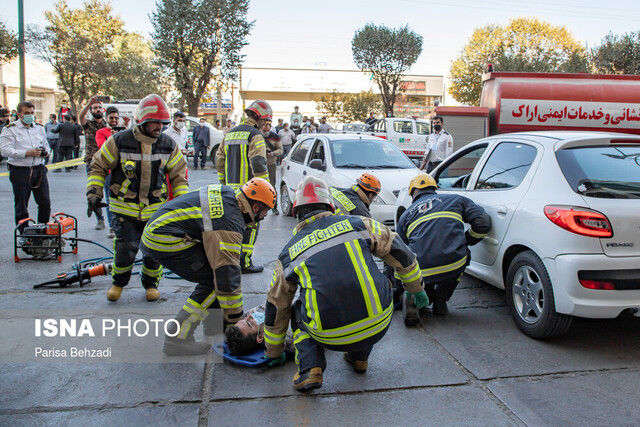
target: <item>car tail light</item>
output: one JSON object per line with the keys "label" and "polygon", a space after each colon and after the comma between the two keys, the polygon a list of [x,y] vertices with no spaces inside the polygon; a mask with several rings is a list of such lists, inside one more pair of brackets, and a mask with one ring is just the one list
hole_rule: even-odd
{"label": "car tail light", "polygon": [[608,238],[613,236],[612,228],[609,221],[606,216],[598,212],[584,208],[565,206],[546,206],[544,210],[547,218],[560,227],[568,231],[581,235],[591,237]]}
{"label": "car tail light", "polygon": [[581,285],[586,288],[590,289],[603,290],[615,290],[615,284],[611,282],[607,281],[589,280],[580,280]]}

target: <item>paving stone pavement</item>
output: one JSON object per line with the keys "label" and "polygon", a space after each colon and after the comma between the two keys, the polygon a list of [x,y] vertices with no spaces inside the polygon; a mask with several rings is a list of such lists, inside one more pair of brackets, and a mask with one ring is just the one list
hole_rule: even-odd
{"label": "paving stone pavement", "polygon": [[[280,425],[516,425],[639,425],[640,319],[632,317],[604,320],[577,319],[567,336],[549,341],[534,341],[520,333],[507,313],[503,292],[470,277],[465,277],[451,300],[449,315],[442,317],[423,311],[419,328],[405,329],[400,312],[395,313],[389,332],[373,350],[366,375],[355,374],[339,353],[328,352],[323,388],[307,394],[299,394],[290,387],[295,368],[293,361],[272,370],[251,369],[225,364],[211,355],[177,363],[166,357],[157,362],[161,341],[126,349],[138,359],[125,362],[57,362],[53,359],[26,363],[15,358],[23,348],[33,348],[32,315],[39,312],[44,318],[75,311],[103,315],[117,312],[135,315],[151,312],[166,320],[176,313],[193,289],[192,283],[164,278],[160,286],[162,298],[153,304],[146,301],[136,276],[115,305],[104,298],[110,280],[104,276],[83,287],[32,290],[32,284],[51,279],[78,260],[109,255],[103,248],[81,242],[79,255],[65,255],[61,264],[51,261],[13,262],[13,198],[8,178],[0,178],[0,239],[0,272],[0,425],[14,426],[51,425],[120,425],[143,426],[205,425],[218,426],[245,424]],[[262,224],[253,261],[267,266],[264,273],[242,276],[246,308],[264,302],[277,255],[295,227],[294,218],[269,215]],[[49,174],[54,210],[78,216],[80,236],[111,247],[105,231],[94,231],[95,220],[86,218],[84,172]],[[213,169],[190,171],[191,188],[217,182]],[[106,337],[94,342],[105,343]],[[32,201],[31,214],[36,212]]]}

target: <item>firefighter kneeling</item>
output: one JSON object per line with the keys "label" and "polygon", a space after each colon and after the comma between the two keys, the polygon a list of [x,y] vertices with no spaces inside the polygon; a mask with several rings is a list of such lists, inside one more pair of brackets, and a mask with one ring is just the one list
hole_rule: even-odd
{"label": "firefighter kneeling", "polygon": [[[292,211],[300,222],[294,230],[294,236],[279,255],[266,303],[264,335],[267,357],[271,359],[270,364],[276,364],[284,358],[283,349],[289,320],[293,331],[298,371],[292,380],[295,390],[302,391],[321,387],[323,372],[326,366],[324,348],[344,352],[344,357],[358,373],[364,373],[367,369],[369,355],[373,347],[386,333],[393,313],[392,293],[389,281],[378,271],[372,255],[378,256],[396,270],[407,291],[412,293],[419,305],[428,306],[428,299],[422,287],[419,267],[415,256],[396,234],[377,221],[365,217],[332,215],[334,207],[329,189],[322,180],[309,175],[298,185]],[[298,286],[302,287],[299,299],[291,305]]]}
{"label": "firefighter kneeling", "polygon": [[179,332],[175,337],[165,337],[164,353],[170,356],[207,353],[211,347],[209,343],[195,342],[194,332],[201,321],[205,321],[204,328],[205,335],[213,335],[220,331],[213,331],[213,325],[207,323],[208,310],[212,308],[223,308],[224,327],[235,323],[243,317],[240,258],[243,233],[246,227],[254,225],[265,217],[268,211],[275,206],[276,192],[268,182],[259,178],[253,178],[237,190],[227,186],[212,184],[168,202],[155,213],[145,228],[140,247],[143,254],[152,258],[185,280],[198,283],[196,287],[176,317],[181,329],[169,331],[170,335]]}
{"label": "firefighter kneeling", "polygon": [[[491,219],[484,209],[465,197],[455,194],[436,194],[437,184],[431,176],[423,173],[418,175],[411,180],[409,187],[409,194],[414,202],[402,215],[398,222],[397,231],[402,240],[417,254],[427,295],[433,303],[433,313],[443,315],[447,313],[447,302],[455,290],[464,271],[470,260],[468,245],[473,245],[485,238],[491,227]],[[411,297],[405,294],[403,298],[403,318],[406,326],[415,326],[419,321],[418,310]],[[469,223],[471,227],[465,232],[463,223]]]}

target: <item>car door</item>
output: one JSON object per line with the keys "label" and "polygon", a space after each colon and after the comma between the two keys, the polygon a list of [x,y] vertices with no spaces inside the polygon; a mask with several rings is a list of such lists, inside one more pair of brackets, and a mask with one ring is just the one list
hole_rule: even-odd
{"label": "car door", "polygon": [[[328,158],[329,156],[329,151],[328,142],[323,138],[316,138],[309,155],[305,163],[305,167],[302,173],[303,178],[308,175],[311,175],[319,178],[326,182],[330,182],[329,170],[330,162]],[[321,160],[325,170],[322,170],[311,168],[310,165],[313,160]]]}
{"label": "car door", "polygon": [[542,154],[542,147],[534,142],[512,138],[500,138],[490,147],[483,162],[477,165],[478,172],[474,174],[471,178],[466,196],[483,207],[490,216],[492,221],[492,227],[486,238],[476,245],[471,247],[472,260],[483,265],[493,265],[496,259],[514,214],[527,191],[531,181],[530,176],[535,170],[536,161]]}
{"label": "car door", "polygon": [[289,190],[289,194],[293,195],[298,184],[304,177],[307,168],[306,163],[309,152],[315,141],[315,137],[308,137],[297,142],[293,148],[290,154],[283,163],[283,167],[282,180]]}

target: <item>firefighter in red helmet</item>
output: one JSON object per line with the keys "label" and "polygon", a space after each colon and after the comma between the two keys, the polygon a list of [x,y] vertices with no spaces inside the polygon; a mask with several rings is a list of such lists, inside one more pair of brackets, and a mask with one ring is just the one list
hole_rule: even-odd
{"label": "firefighter in red helmet", "polygon": [[[262,126],[267,122],[272,122],[272,108],[265,100],[255,100],[244,110],[247,116],[245,122],[231,129],[225,136],[217,151],[215,163],[220,183],[238,189],[253,177],[269,180],[267,165],[265,142],[261,132]],[[243,236],[241,260],[242,273],[258,273],[263,271],[263,267],[254,265],[251,259],[255,242],[258,232],[258,224],[247,227]]]}
{"label": "firefighter in red helmet", "polygon": [[[139,101],[136,113],[137,124],[128,130],[117,133],[108,138],[92,160],[88,177],[87,188],[88,216],[99,207],[105,191],[110,191],[109,207],[112,214],[112,227],[115,233],[114,249],[113,284],[107,293],[107,300],[114,301],[119,299],[123,288],[129,281],[140,241],[145,225],[152,215],[167,199],[167,176],[173,189],[174,198],[187,193],[188,187],[186,176],[187,165],[180,149],[171,138],[161,132],[163,124],[169,124],[171,120],[167,106],[160,96],[152,94]],[[148,256],[143,256],[143,264],[141,274],[142,285],[146,290],[146,300],[151,301],[157,300],[160,294],[157,288],[162,272],[162,266]],[[105,178],[111,172],[110,188],[104,189]]]}

